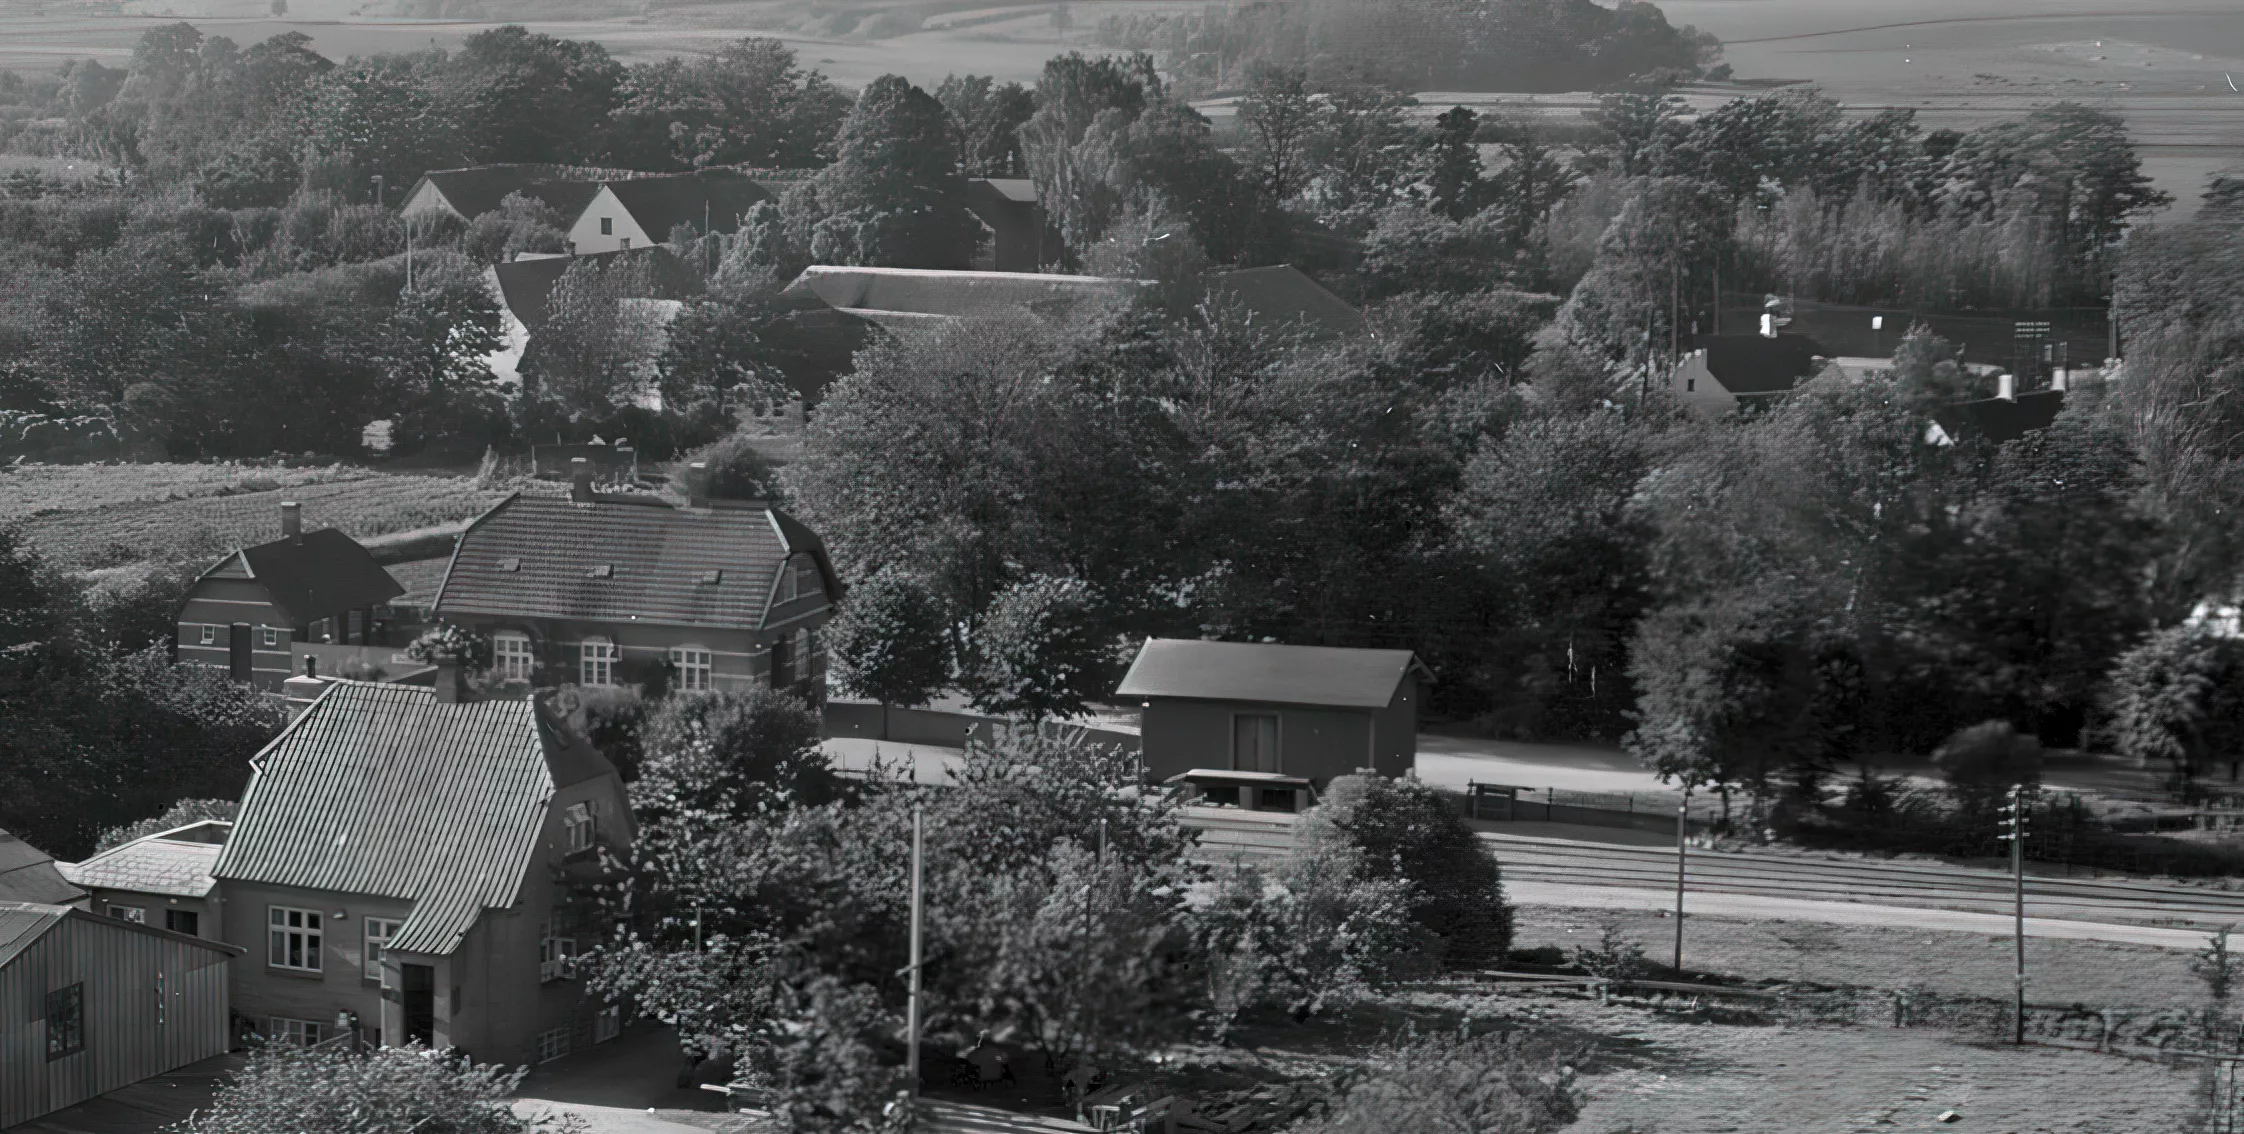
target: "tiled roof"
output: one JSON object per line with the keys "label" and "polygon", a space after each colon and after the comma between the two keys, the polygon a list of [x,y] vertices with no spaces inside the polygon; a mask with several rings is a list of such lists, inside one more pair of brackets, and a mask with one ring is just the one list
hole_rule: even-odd
{"label": "tiled roof", "polygon": [[1354,335],[1364,330],[1365,320],[1356,309],[1290,264],[1218,273],[1208,279],[1209,297],[1242,306],[1256,324],[1296,325],[1319,335]]}
{"label": "tiled roof", "polygon": [[1951,438],[1982,437],[1999,444],[2019,439],[2029,432],[2048,427],[2063,407],[2066,392],[2052,389],[2021,393],[2010,399],[1990,398],[1951,404],[1935,411],[1934,420]]}
{"label": "tiled roof", "polygon": [[223,847],[219,843],[175,841],[153,836],[117,846],[76,864],[59,864],[62,876],[79,887],[124,890],[142,893],[199,898],[207,896],[215,884],[210,872]]}
{"label": "tiled roof", "polygon": [[454,209],[471,219],[496,208],[507,195],[516,192],[542,200],[568,219],[596,195],[601,182],[629,175],[627,171],[545,164],[518,164],[498,164],[450,170],[428,171],[423,178],[437,187]]}
{"label": "tiled roof", "polygon": [[1410,651],[1298,646],[1148,638],[1117,691],[1118,698],[1161,697],[1379,709],[1389,705],[1404,674],[1415,670],[1423,677],[1431,677]]}
{"label": "tiled roof", "polygon": [[462,536],[435,605],[438,617],[466,614],[606,622],[639,621],[672,626],[750,629],[762,627],[778,570],[791,553],[810,553],[818,562],[830,595],[839,594],[822,544],[808,529],[772,508],[721,503],[714,507],[685,509],[660,501],[602,496],[590,503],[515,495],[473,523]]}
{"label": "tiled roof", "polygon": [[996,178],[978,178],[969,180],[970,186],[986,187],[993,194],[1005,200],[1018,204],[1036,204],[1039,199],[1034,182],[1028,179]]}
{"label": "tiled roof", "polygon": [[540,718],[535,703],[524,700],[439,704],[430,688],[338,680],[260,755],[230,838],[213,871],[215,878],[410,900],[414,908],[391,945],[401,951],[444,955],[454,950],[484,909],[509,907],[519,899],[555,789],[614,770],[597,753],[567,746]]}
{"label": "tiled roof", "polygon": [[1780,334],[1773,338],[1756,335],[1705,336],[1700,340],[1707,352],[1706,369],[1733,395],[1779,394],[1789,391],[1800,382],[1815,375],[1818,365],[1817,359],[1830,353],[1813,337],[1795,334]]}
{"label": "tiled roof", "polygon": [[869,267],[812,266],[785,289],[791,295],[813,295],[837,309],[868,317],[881,313],[961,318],[1031,314],[1061,316],[1087,303],[1126,299],[1145,286],[1139,281],[1098,277],[1004,272],[925,270]]}
{"label": "tiled roof", "polygon": [[432,606],[449,564],[449,557],[392,564],[387,569],[403,588],[403,594],[389,602],[391,607],[425,610]]}
{"label": "tiled roof", "polygon": [[675,225],[688,222],[699,228],[706,223],[712,231],[730,232],[738,229],[740,216],[759,203],[773,199],[770,191],[746,175],[725,168],[694,173],[610,182],[606,185],[652,240],[666,241]]}
{"label": "tiled roof", "polygon": [[535,330],[545,319],[547,302],[556,284],[572,265],[583,261],[609,262],[618,257],[638,257],[646,260],[654,294],[647,298],[682,299],[694,292],[691,272],[667,247],[658,245],[645,248],[572,256],[553,256],[521,259],[496,265],[493,269],[501,300],[523,326]]}
{"label": "tiled roof", "polygon": [[50,856],[4,830],[0,830],[0,900],[28,902],[70,902],[85,897],[84,893],[69,883]]}
{"label": "tiled roof", "polygon": [[240,563],[294,623],[301,624],[356,608],[379,605],[403,592],[400,586],[361,545],[337,529],[329,528],[304,533],[300,542],[286,538],[234,552],[204,574],[205,579]]}

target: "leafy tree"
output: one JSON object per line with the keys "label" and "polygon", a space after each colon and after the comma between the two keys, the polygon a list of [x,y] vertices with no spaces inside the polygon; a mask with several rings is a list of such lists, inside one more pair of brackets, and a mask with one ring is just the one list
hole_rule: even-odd
{"label": "leafy tree", "polygon": [[1034,94],[1018,83],[999,84],[990,76],[947,76],[934,94],[950,114],[958,132],[964,172],[970,177],[1017,178],[1027,175],[1021,147],[1020,129],[1037,110]]}
{"label": "leafy tree", "polygon": [[559,39],[512,24],[473,34],[445,64],[436,83],[449,118],[460,124],[463,145],[483,162],[571,163],[592,156],[598,129],[619,105],[625,69],[596,41]]}
{"label": "leafy tree", "polygon": [[103,830],[96,844],[96,853],[153,835],[205,820],[231,821],[236,817],[238,805],[235,799],[182,799],[171,804],[159,815],[126,825]]}
{"label": "leafy tree", "polygon": [[1258,181],[1265,196],[1282,202],[1294,196],[1306,182],[1309,145],[1322,117],[1309,88],[1306,69],[1260,62],[1249,66],[1247,90],[1238,105],[1237,115],[1245,136],[1243,160],[1250,175]]}
{"label": "leafy tree", "polygon": [[518,252],[560,253],[567,251],[566,219],[556,209],[539,199],[512,192],[503,197],[497,207],[483,213],[471,220],[461,242],[461,252],[477,265],[507,262]]}
{"label": "leafy tree", "polygon": [[877,79],[862,92],[841,129],[836,161],[819,175],[814,186],[818,206],[826,214],[813,228],[812,253],[821,262],[905,267],[962,268],[971,264],[981,227],[967,207],[956,134],[943,104],[898,75]]}
{"label": "leafy tree", "polygon": [[950,676],[950,643],[942,611],[923,583],[899,566],[889,566],[852,587],[848,602],[823,631],[839,682],[846,690],[881,703],[885,738],[888,706],[920,704],[945,685]]}
{"label": "leafy tree", "polygon": [[2144,766],[2157,762],[2169,764],[2181,779],[2188,782],[2210,765],[2226,762],[2233,780],[2244,757],[2244,642],[2211,631],[2202,625],[2185,624],[2157,631],[2119,657],[2112,669],[2107,696],[2107,733],[2115,750]]}
{"label": "leafy tree", "polygon": [[1659,169],[1665,149],[1672,144],[1686,106],[1681,98],[1650,89],[1638,89],[1603,95],[1594,121],[1613,137],[1615,158],[1621,174],[1628,177],[1652,175]]}
{"label": "leafy tree", "polygon": [[420,1047],[382,1048],[363,1053],[347,1048],[268,1043],[252,1047],[244,1063],[220,1087],[211,1104],[180,1125],[184,1134],[236,1134],[292,1128],[333,1130],[341,1134],[364,1134],[410,1128],[454,1134],[516,1134],[573,1128],[557,1117],[523,1118],[511,1109],[510,1097],[529,1069],[471,1064],[462,1059],[440,1057]]}
{"label": "leafy tree", "polygon": [[840,788],[820,747],[821,727],[816,712],[794,695],[764,688],[743,692],[679,693],[663,701],[649,716],[642,730],[643,753],[632,788],[634,813],[649,823],[650,831],[663,830],[694,817],[739,818],[779,803],[815,806],[837,797]]}
{"label": "leafy tree", "polygon": [[1416,780],[1397,780],[1361,773],[1333,778],[1316,808],[1303,821],[1332,827],[1334,837],[1343,838],[1363,852],[1362,868],[1370,878],[1402,880],[1411,886],[1416,921],[1433,937],[1440,962],[1451,967],[1486,967],[1500,964],[1510,948],[1513,916],[1504,896],[1497,864],[1454,807],[1434,789]]}
{"label": "leafy tree", "polygon": [[1304,1125],[1305,1134],[1362,1134],[1401,1129],[1470,1131],[1476,1134],[1547,1134],[1570,1126],[1579,1115],[1583,1094],[1574,1086],[1569,1053],[1516,1037],[1459,1037],[1433,1036],[1400,1045],[1378,1058],[1369,1074],[1349,1089],[1329,1116]]}
{"label": "leafy tree", "polygon": [[1272,870],[1269,885],[1256,900],[1267,908],[1258,917],[1278,928],[1278,953],[1268,964],[1267,993],[1297,1021],[1342,1007],[1389,982],[1425,976],[1439,967],[1439,944],[1414,915],[1426,896],[1407,880],[1371,858],[1349,833],[1329,824],[1298,824],[1295,851]]}
{"label": "leafy tree", "polygon": [[795,52],[776,39],[750,37],[693,59],[673,58],[630,68],[619,89],[620,106],[614,116],[614,156],[629,165],[643,160],[685,169],[739,164],[784,168],[812,168],[831,158],[834,136],[849,109],[849,99],[822,75],[799,67]]}
{"label": "leafy tree", "polygon": [[1439,212],[1397,203],[1378,213],[1365,237],[1358,276],[1366,298],[1381,298],[1410,293],[1458,293],[1487,289],[1501,284],[1504,235],[1490,217],[1472,216],[1457,222]]}
{"label": "leafy tree", "polygon": [[471,674],[487,671],[493,666],[495,648],[490,637],[465,626],[454,623],[441,623],[418,636],[404,651],[414,660],[433,665],[452,664]]}
{"label": "leafy tree", "polygon": [[1094,589],[1080,579],[1038,575],[1011,584],[996,595],[971,642],[973,704],[986,712],[1038,721],[1078,714],[1093,700],[1110,695],[1115,677],[1115,648],[1101,617],[1101,601]]}
{"label": "leafy tree", "polygon": [[485,361],[501,344],[501,314],[476,265],[451,251],[418,254],[413,281],[400,295],[383,329],[386,349],[382,363],[389,386],[388,399],[406,429],[415,435],[441,434],[469,415],[479,400],[495,397],[496,380]]}
{"label": "leafy tree", "polygon": [[1434,210],[1454,220],[1461,221],[1480,211],[1485,193],[1481,163],[1476,143],[1480,123],[1477,113],[1459,105],[1438,117],[1428,144],[1428,181]]}
{"label": "leafy tree", "polygon": [[1984,823],[2018,784],[2032,788],[2039,784],[2043,754],[2040,742],[2003,721],[1986,721],[1957,731],[1932,754],[1935,765],[1941,770],[1957,803],[1960,818],[1967,823]]}
{"label": "leafy tree", "polygon": [[642,257],[618,257],[609,262],[583,257],[570,264],[547,298],[547,312],[524,359],[524,370],[535,379],[535,395],[554,404],[563,412],[603,418],[620,406],[630,403],[655,382],[663,320],[644,300],[655,290],[651,273]]}
{"label": "leafy tree", "polygon": [[1071,248],[1084,248],[1097,241],[1122,206],[1117,178],[1119,136],[1163,93],[1149,56],[1091,59],[1074,52],[1047,61],[1035,92],[1037,110],[1019,130],[1025,164],[1038,189],[1038,200]]}
{"label": "leafy tree", "polygon": [[404,192],[425,170],[465,165],[460,130],[407,59],[381,57],[351,62],[323,75],[309,93],[303,123],[306,152],[305,177],[309,187],[339,193],[351,201],[372,200],[371,178],[382,177],[386,191]]}

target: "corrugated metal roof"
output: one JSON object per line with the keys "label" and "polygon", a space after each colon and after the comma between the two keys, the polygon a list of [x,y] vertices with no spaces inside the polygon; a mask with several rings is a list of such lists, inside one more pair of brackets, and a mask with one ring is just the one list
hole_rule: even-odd
{"label": "corrugated metal roof", "polygon": [[60,906],[10,902],[0,904],[0,967],[3,967],[61,921],[67,910]]}
{"label": "corrugated metal roof", "polygon": [[415,907],[391,945],[404,952],[451,953],[484,909],[510,907],[520,895],[558,778],[548,760],[558,756],[573,762],[560,782],[613,771],[597,754],[570,752],[539,720],[529,700],[439,704],[429,689],[339,680],[260,755],[231,837],[212,872],[216,878],[411,900]]}
{"label": "corrugated metal roof", "polygon": [[26,902],[67,903],[86,896],[68,882],[51,856],[0,828],[0,900]]}
{"label": "corrugated metal roof", "polygon": [[1317,647],[1148,638],[1117,691],[1118,697],[1161,697],[1357,708],[1385,708],[1392,700],[1404,675],[1412,670],[1430,676],[1410,651]]}
{"label": "corrugated metal roof", "polygon": [[[439,617],[467,614],[609,622],[639,621],[671,626],[752,629],[763,625],[776,574],[792,550],[818,559],[830,595],[838,593],[822,544],[804,527],[764,507],[736,506],[684,509],[656,500],[635,503],[607,497],[588,503],[517,495],[477,520],[462,536],[434,607]],[[712,572],[721,572],[715,584],[702,581]]]}
{"label": "corrugated metal roof", "polygon": [[189,842],[150,837],[117,846],[76,864],[58,864],[64,878],[79,886],[198,898],[207,896],[215,884],[210,872],[222,849],[222,843]]}

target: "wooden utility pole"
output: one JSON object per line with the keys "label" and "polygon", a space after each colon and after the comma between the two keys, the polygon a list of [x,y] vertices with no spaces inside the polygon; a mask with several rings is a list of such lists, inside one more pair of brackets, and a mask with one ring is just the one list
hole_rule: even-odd
{"label": "wooden utility pole", "polygon": [[911,1097],[916,1100],[920,1096],[921,1076],[920,1032],[921,1028],[923,865],[923,810],[916,804],[913,811],[910,907],[907,1030],[907,1060]]}
{"label": "wooden utility pole", "polygon": [[2022,783],[2013,786],[2010,804],[2004,809],[2006,833],[2000,837],[2010,842],[2014,879],[2014,1043],[2021,1045],[2025,1042],[2025,998],[2026,976],[2025,959],[2023,845],[2026,836],[2028,787]]}
{"label": "wooden utility pole", "polygon": [[1691,784],[1686,780],[1683,798],[1678,807],[1677,849],[1678,863],[1676,878],[1675,932],[1673,968],[1679,976],[1682,971],[1684,935],[1684,905],[1688,840],[1688,812]]}

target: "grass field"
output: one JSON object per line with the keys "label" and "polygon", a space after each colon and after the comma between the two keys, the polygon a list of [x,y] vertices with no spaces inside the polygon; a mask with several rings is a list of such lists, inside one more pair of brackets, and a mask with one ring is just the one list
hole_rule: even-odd
{"label": "grass field", "polygon": [[0,516],[20,516],[29,541],[52,563],[68,569],[94,569],[130,563],[205,558],[234,547],[278,538],[282,500],[300,502],[306,529],[334,526],[359,539],[471,518],[504,498],[509,488],[484,486],[469,477],[400,476],[350,468],[275,470],[216,465],[31,466],[0,474]]}

